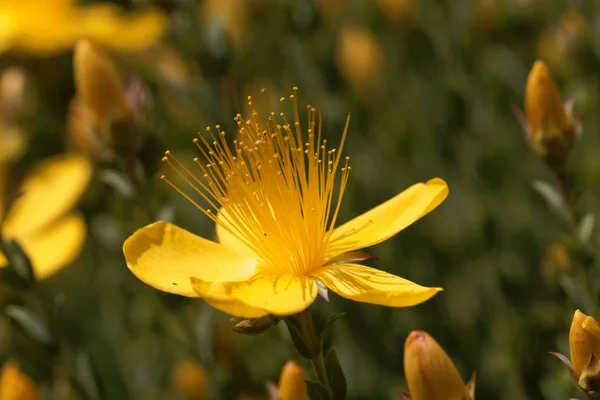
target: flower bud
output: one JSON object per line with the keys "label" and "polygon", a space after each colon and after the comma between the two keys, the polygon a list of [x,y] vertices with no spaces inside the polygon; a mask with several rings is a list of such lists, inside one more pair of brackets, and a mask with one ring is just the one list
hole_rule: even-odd
{"label": "flower bud", "polygon": [[208,375],[204,367],[195,360],[188,359],[182,361],[178,364],[173,372],[172,379],[174,387],[189,400],[207,400],[209,397],[209,382]]}
{"label": "flower bud", "polygon": [[340,72],[354,90],[360,95],[364,97],[369,98],[379,93],[381,88],[382,80],[383,51],[381,47],[373,33],[361,27],[353,26],[342,28],[339,33],[336,54],[338,67]]}
{"label": "flower bud", "polygon": [[16,362],[10,360],[3,365],[0,380],[0,399],[5,400],[35,400],[39,398],[38,390],[37,386],[33,380],[22,372]]}
{"label": "flower bud", "polygon": [[305,380],[305,375],[303,370],[295,361],[288,361],[284,367],[281,374],[279,384],[279,400],[309,400]]}
{"label": "flower bud", "polygon": [[256,335],[265,333],[280,322],[282,318],[269,315],[258,318],[250,319],[233,319],[237,323],[233,326],[232,330],[238,333],[250,335]]}
{"label": "flower bud", "polygon": [[571,364],[573,371],[578,378],[580,377],[583,371],[589,362],[592,354],[592,350],[588,332],[583,327],[583,323],[588,317],[579,310],[576,310],[574,315],[572,321],[569,333],[569,347]]}
{"label": "flower bud", "polygon": [[547,68],[546,64],[538,59],[533,66],[528,77],[525,94],[525,109],[526,119],[524,123],[526,132],[533,149],[553,167],[561,165],[572,148],[579,126],[578,120],[573,118],[571,114],[571,103],[563,104],[559,91]]}
{"label": "flower bud", "polygon": [[74,56],[74,72],[77,91],[82,106],[90,111],[91,123],[102,132],[109,129],[112,122],[130,114],[125,95],[122,79],[116,66],[110,56],[104,50],[87,40],[81,40],[76,44]]}
{"label": "flower bud", "polygon": [[406,339],[404,351],[404,369],[411,400],[463,400],[472,399],[470,391],[466,386],[457,369],[446,353],[435,340],[424,331],[412,331]]}

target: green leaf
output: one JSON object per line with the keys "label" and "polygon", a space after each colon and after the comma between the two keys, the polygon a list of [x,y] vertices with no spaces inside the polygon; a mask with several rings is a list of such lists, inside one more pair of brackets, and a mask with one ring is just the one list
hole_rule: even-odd
{"label": "green leaf", "polygon": [[97,172],[97,179],[102,182],[113,188],[120,196],[126,199],[130,199],[134,198],[136,194],[136,190],[127,178],[122,174],[114,170],[108,169],[102,169]]}
{"label": "green leaf", "polygon": [[40,343],[47,344],[51,342],[51,334],[45,323],[32,311],[24,307],[15,305],[7,305],[4,310],[5,314],[21,325],[28,335]]}
{"label": "green leaf", "polygon": [[313,357],[309,347],[303,334],[302,326],[295,315],[283,318],[287,327],[295,347],[299,354],[308,359],[312,359]]}
{"label": "green leaf", "polygon": [[587,213],[581,220],[577,229],[577,234],[579,239],[583,245],[588,245],[593,233],[595,225],[595,218],[593,214]]}
{"label": "green leaf", "polygon": [[325,344],[329,334],[332,324],[339,319],[345,316],[347,314],[342,312],[343,313],[336,313],[330,316],[327,320],[325,324],[321,333],[321,340],[320,338],[321,347],[322,349]]}
{"label": "green leaf", "polygon": [[[25,290],[33,286],[35,282],[35,278],[33,270],[33,266],[28,256],[17,241],[12,239],[2,244],[2,248],[6,254],[8,261],[8,268],[16,275],[11,277],[10,274],[5,276],[9,281],[6,283],[15,285],[16,288]],[[12,277],[13,282],[10,281]]]}
{"label": "green leaf", "polygon": [[333,395],[333,400],[345,400],[347,395],[347,387],[346,380],[338,359],[336,351],[334,349],[330,349],[327,354],[325,358],[325,369],[326,369],[330,387]]}
{"label": "green leaf", "polygon": [[320,383],[312,381],[306,381],[307,391],[308,395],[311,400],[330,400],[330,396],[326,388],[323,387]]}
{"label": "green leaf", "polygon": [[541,181],[534,181],[532,185],[533,189],[537,191],[544,199],[548,205],[550,209],[556,213],[560,217],[564,218],[566,215],[563,199],[555,188],[549,184],[545,182]]}

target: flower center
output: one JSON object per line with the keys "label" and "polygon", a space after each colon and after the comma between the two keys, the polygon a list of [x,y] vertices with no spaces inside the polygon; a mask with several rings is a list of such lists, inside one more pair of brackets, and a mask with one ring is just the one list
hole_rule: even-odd
{"label": "flower center", "polygon": [[[302,131],[297,100],[297,87],[290,97],[294,118],[290,122],[283,111],[277,119],[275,112],[269,111],[266,118],[255,109],[252,98],[248,97],[249,115],[246,119],[239,114],[234,119],[237,125],[237,136],[231,147],[227,142],[225,133],[218,124],[215,131],[208,127],[206,136],[201,135],[193,140],[206,161],[192,160],[199,170],[199,176],[167,151],[163,159],[185,183],[183,189],[164,176],[160,177],[210,218],[242,242],[258,256],[265,268],[277,273],[306,275],[323,265],[326,245],[333,230],[351,168],[348,157],[341,163],[341,152],[348,130],[349,116],[338,148],[327,149],[327,140],[322,138],[320,115],[314,107],[307,106],[307,120],[306,135]],[[206,205],[199,205],[185,189],[191,189],[202,198]],[[341,170],[340,179],[336,179],[337,170]],[[279,100],[285,104],[285,97]],[[267,108],[271,109],[266,99]]]}

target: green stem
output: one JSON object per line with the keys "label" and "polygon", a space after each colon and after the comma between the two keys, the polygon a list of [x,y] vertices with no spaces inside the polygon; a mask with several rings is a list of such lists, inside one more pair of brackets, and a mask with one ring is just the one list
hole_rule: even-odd
{"label": "green stem", "polygon": [[312,318],[312,314],[308,308],[299,314],[299,320],[302,327],[304,337],[311,353],[311,361],[314,371],[319,383],[330,393],[330,387],[321,346],[321,341],[316,332]]}
{"label": "green stem", "polygon": [[325,367],[325,364],[322,351],[320,351],[318,355],[314,358],[311,361],[314,371],[320,384],[329,392],[330,392],[329,382],[327,374]]}

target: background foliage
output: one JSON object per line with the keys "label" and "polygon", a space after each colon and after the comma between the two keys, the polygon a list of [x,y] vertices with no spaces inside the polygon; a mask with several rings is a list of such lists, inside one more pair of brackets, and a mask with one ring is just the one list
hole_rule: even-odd
{"label": "background foliage", "polygon": [[[244,110],[247,95],[258,97],[263,86],[274,100],[290,93],[292,85],[299,86],[301,101],[320,108],[326,137],[337,143],[348,111],[353,113],[346,150],[354,163],[340,220],[355,216],[413,184],[439,175],[450,184],[450,197],[436,211],[371,252],[380,257],[373,265],[425,285],[444,287],[444,291],[425,304],[410,309],[391,309],[345,301],[332,295],[330,304],[318,299],[314,307],[320,318],[342,310],[348,314],[334,325],[332,337],[348,382],[350,399],[396,399],[395,388],[404,387],[402,365],[404,339],[412,329],[425,329],[448,351],[465,379],[477,370],[477,399],[561,399],[577,395],[562,364],[546,354],[553,349],[567,353],[568,325],[576,307],[593,314],[594,305],[579,303],[576,296],[564,294],[569,282],[560,278],[573,267],[568,251],[560,244],[562,221],[531,186],[534,180],[552,181],[552,174],[530,149],[510,105],[522,105],[526,76],[536,57],[546,60],[564,95],[574,95],[576,111],[584,112],[583,133],[568,162],[568,182],[580,194],[574,206],[579,213],[597,211],[600,188],[598,87],[600,58],[600,3],[592,1],[495,0],[366,0],[135,0],[123,2],[126,7],[160,6],[169,17],[169,31],[159,46],[137,55],[115,55],[124,74],[143,83],[146,118],[143,124],[148,139],[142,151],[143,179],[132,187],[118,164],[102,164],[80,207],[90,225],[85,249],[78,261],[25,295],[28,305],[46,316],[55,344],[42,350],[26,336],[19,347],[14,345],[19,326],[0,326],[3,358],[18,357],[49,391],[66,384],[59,378],[74,373],[91,398],[177,399],[170,375],[181,359],[195,357],[207,368],[213,398],[232,399],[243,395],[264,396],[264,381],[276,381],[284,362],[297,356],[282,325],[257,338],[232,334],[229,319],[201,302],[163,294],[139,282],[126,267],[120,246],[135,229],[158,219],[169,219],[194,232],[212,236],[212,223],[158,180],[161,154],[167,147],[181,155],[194,153],[191,140],[196,132],[218,123],[233,132],[233,115]],[[24,122],[32,141],[17,170],[64,148],[67,112],[74,90],[71,53],[45,57],[8,53],[0,58],[1,67],[20,66],[27,73],[32,111]],[[593,234],[590,247],[595,250],[599,243]],[[590,276],[599,277],[595,264]]]}

